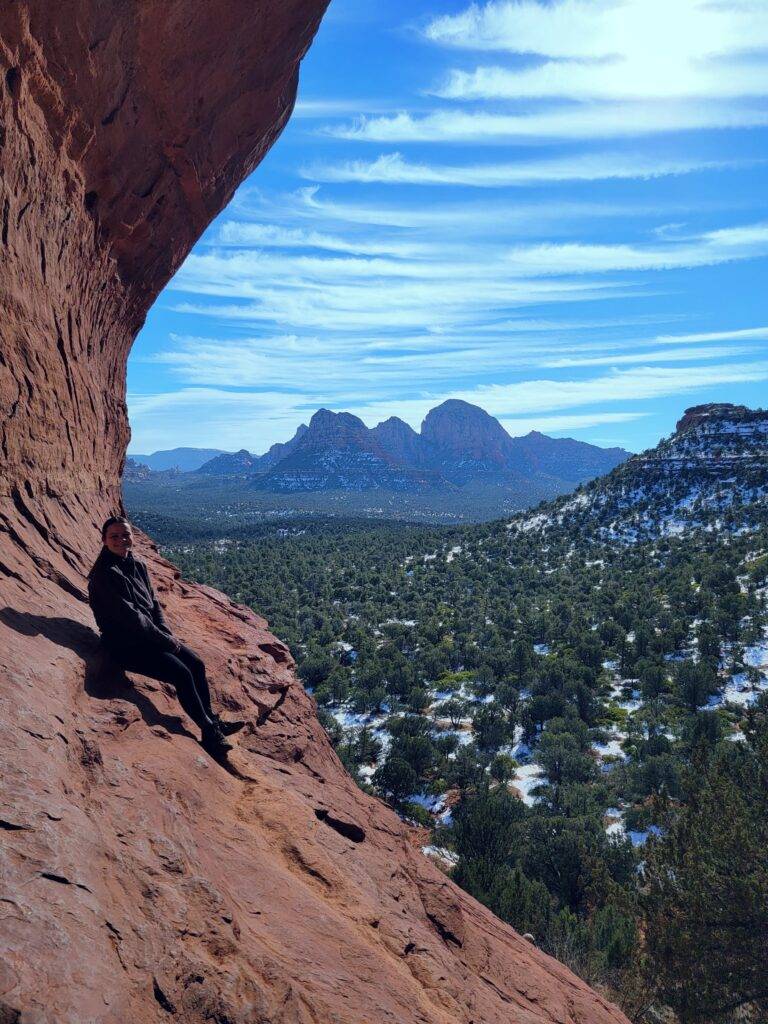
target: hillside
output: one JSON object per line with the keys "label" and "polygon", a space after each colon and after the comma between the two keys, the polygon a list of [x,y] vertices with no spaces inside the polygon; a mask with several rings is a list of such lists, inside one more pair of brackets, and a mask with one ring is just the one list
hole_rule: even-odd
{"label": "hillside", "polygon": [[681,533],[695,528],[739,530],[751,528],[768,500],[768,412],[725,404],[693,407],[685,412],[672,435],[650,450],[635,456],[609,474],[578,489],[574,495],[517,522],[517,528],[545,533],[553,527],[574,534],[627,541]]}

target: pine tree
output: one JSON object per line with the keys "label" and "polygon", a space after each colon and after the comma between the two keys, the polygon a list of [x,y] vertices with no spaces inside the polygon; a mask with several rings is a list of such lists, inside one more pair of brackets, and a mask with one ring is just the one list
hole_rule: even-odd
{"label": "pine tree", "polygon": [[768,714],[754,716],[747,743],[722,743],[709,758],[703,745],[688,779],[688,801],[669,817],[665,837],[651,844],[645,868],[645,927],[651,974],[658,986],[662,1000],[675,1010],[683,1024],[697,1024],[730,1014],[742,1007],[751,1007],[753,1020],[763,1020],[768,1012],[768,736]]}

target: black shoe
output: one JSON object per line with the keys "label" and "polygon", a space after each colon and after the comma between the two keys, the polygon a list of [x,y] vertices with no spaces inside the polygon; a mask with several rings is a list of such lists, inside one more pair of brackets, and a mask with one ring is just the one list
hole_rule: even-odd
{"label": "black shoe", "polygon": [[224,755],[232,749],[232,744],[228,742],[225,736],[215,723],[203,728],[202,733],[201,744],[206,751],[215,757]]}
{"label": "black shoe", "polygon": [[227,721],[216,715],[215,723],[222,734],[226,737],[234,734],[242,730],[247,723],[243,720]]}

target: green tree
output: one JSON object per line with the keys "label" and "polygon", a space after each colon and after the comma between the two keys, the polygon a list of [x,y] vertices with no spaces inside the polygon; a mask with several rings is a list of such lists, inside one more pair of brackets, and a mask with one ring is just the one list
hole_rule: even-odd
{"label": "green tree", "polygon": [[419,780],[416,773],[408,762],[398,757],[389,756],[381,767],[374,772],[372,779],[373,783],[381,792],[390,797],[396,803],[401,803],[406,797],[418,791],[419,786]]}
{"label": "green tree", "polygon": [[708,699],[717,689],[718,683],[716,674],[710,664],[704,662],[684,661],[678,666],[676,674],[676,686],[681,701],[691,713],[695,713],[697,709],[706,703]]}
{"label": "green tree", "polygon": [[514,778],[518,766],[518,762],[514,758],[507,754],[500,754],[495,756],[489,767],[489,772],[492,779],[504,787]]}
{"label": "green tree", "polygon": [[477,793],[463,797],[454,811],[451,833],[459,861],[453,877],[479,898],[478,893],[485,894],[484,903],[495,890],[497,873],[512,862],[514,848],[520,838],[521,826],[526,814],[525,805],[502,788],[491,790],[485,785]]}
{"label": "green tree", "polygon": [[746,1019],[763,1020],[768,1012],[768,977],[764,966],[768,963],[768,729],[764,715],[758,727],[752,728],[748,743],[723,744],[710,759],[700,759],[689,775],[687,801],[670,812],[663,838],[650,845],[643,874],[647,890],[644,901],[649,968],[664,1001],[674,1009],[683,1024],[697,1024],[730,1014],[742,1007],[751,1007],[755,1015]]}
{"label": "green tree", "polygon": [[493,704],[482,706],[476,710],[473,716],[473,728],[478,748],[485,753],[494,753],[503,745],[508,737],[508,727],[506,718],[502,710]]}

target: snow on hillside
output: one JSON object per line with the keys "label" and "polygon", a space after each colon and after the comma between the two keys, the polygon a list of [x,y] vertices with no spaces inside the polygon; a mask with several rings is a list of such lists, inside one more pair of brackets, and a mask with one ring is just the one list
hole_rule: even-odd
{"label": "snow on hillside", "polygon": [[509,529],[542,534],[554,527],[590,528],[597,539],[632,543],[655,536],[675,536],[695,527],[719,532],[728,521],[729,529],[753,530],[755,520],[748,508],[768,502],[768,413],[724,405],[689,409],[674,434],[649,451],[633,457],[606,476],[589,483],[570,496],[556,500],[530,513],[522,513],[509,524]]}

